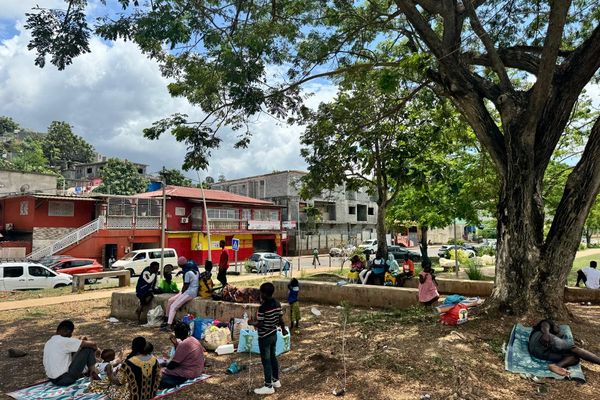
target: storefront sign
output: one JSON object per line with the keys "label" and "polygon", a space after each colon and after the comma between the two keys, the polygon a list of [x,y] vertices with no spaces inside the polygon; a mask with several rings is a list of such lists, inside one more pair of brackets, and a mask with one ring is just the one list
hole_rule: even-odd
{"label": "storefront sign", "polygon": [[282,224],[282,228],[287,229],[295,229],[296,227],[296,221],[292,220],[293,221],[283,221]]}
{"label": "storefront sign", "polygon": [[251,230],[279,230],[280,228],[280,221],[265,221],[253,220],[249,220],[248,223],[248,229]]}

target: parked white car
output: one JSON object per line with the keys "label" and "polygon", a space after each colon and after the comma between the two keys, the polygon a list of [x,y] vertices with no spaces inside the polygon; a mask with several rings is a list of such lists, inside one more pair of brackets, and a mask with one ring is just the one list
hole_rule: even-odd
{"label": "parked white car", "polygon": [[345,257],[349,255],[353,252],[354,252],[356,248],[354,245],[348,244],[342,247],[332,247],[329,251],[329,255],[332,257]]}
{"label": "parked white car", "polygon": [[275,253],[255,253],[248,259],[252,264],[250,272],[265,273],[275,271],[284,271],[289,270],[291,266],[290,262],[286,259]]}
{"label": "parked white car", "polygon": [[[155,249],[141,249],[132,251],[120,259],[116,261],[110,266],[109,270],[129,270],[132,276],[141,274],[144,268],[148,267],[152,261],[156,261],[160,263],[161,259],[161,248]],[[178,258],[175,249],[169,248],[164,248],[164,262],[165,268],[177,268],[178,266],[177,262]]]}
{"label": "parked white car", "polygon": [[13,262],[9,263],[0,263],[0,290],[6,290],[43,289],[64,287],[72,284],[72,276],[67,274],[59,273],[55,272],[40,264],[27,262]]}
{"label": "parked white car", "polygon": [[370,239],[362,242],[358,247],[362,249],[364,253],[373,254],[377,252],[378,244],[378,243],[377,239]]}

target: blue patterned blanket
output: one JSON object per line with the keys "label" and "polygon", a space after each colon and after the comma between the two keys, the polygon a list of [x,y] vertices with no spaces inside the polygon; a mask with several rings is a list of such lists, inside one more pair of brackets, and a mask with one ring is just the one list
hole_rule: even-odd
{"label": "blue patterned blanket", "polygon": [[[108,400],[108,398],[102,394],[91,393],[87,393],[87,388],[90,383],[88,378],[82,378],[72,385],[67,387],[58,387],[49,382],[44,382],[6,394],[11,397],[18,400]],[[189,380],[174,388],[159,391],[155,399],[166,397],[189,386],[204,381],[210,377],[205,374],[195,379]]]}
{"label": "blue patterned blanket", "polygon": [[[530,355],[528,348],[529,338],[532,328],[518,324],[513,327],[509,341],[505,358],[505,369],[510,372],[538,377],[560,379],[566,378],[552,372],[548,368],[550,362],[536,358]],[[571,372],[571,378],[585,383],[585,377],[581,368],[580,363],[567,369]],[[564,334],[565,339],[573,344],[573,336],[569,325],[561,325],[561,330]]]}

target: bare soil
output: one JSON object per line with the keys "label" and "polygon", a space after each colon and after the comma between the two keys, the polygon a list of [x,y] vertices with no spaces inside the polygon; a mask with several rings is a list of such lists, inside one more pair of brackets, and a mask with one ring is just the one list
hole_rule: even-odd
{"label": "bare soil", "polygon": [[[589,383],[547,380],[538,383],[504,371],[502,345],[507,339],[513,324],[517,322],[533,323],[509,317],[496,321],[476,312],[469,314],[474,318],[460,327],[442,326],[433,315],[420,309],[413,309],[387,313],[370,310],[350,310],[350,321],[343,335],[342,310],[327,306],[316,306],[323,313],[319,318],[312,315],[308,304],[302,311],[305,319],[301,334],[292,338],[293,351],[280,357],[281,368],[296,367],[294,372],[282,373],[281,379],[283,386],[271,399],[321,399],[334,398],[332,391],[344,387],[344,363],[342,357],[342,337],[346,337],[346,399],[417,399],[428,393],[432,399],[595,399],[600,385],[600,366],[584,363],[583,368]],[[70,317],[77,325],[76,335],[86,335],[101,344],[103,348],[126,349],[134,336],[142,335],[154,343],[156,354],[166,354],[169,348],[168,335],[155,328],[144,328],[129,322],[113,324],[108,322],[110,299],[103,299],[5,312],[0,315],[0,392],[6,392],[29,385],[45,378],[41,360],[44,342],[52,335],[59,320]],[[259,398],[246,392],[262,383],[262,371],[257,355],[231,355],[218,357],[212,353],[207,356],[209,380],[193,386],[170,397],[174,400],[207,399]],[[578,320],[570,322],[575,336],[585,348],[600,354],[600,307],[569,305]],[[232,361],[251,365],[249,370],[233,376],[226,375],[225,370]],[[9,347],[29,351],[29,356],[15,359],[6,357]]]}

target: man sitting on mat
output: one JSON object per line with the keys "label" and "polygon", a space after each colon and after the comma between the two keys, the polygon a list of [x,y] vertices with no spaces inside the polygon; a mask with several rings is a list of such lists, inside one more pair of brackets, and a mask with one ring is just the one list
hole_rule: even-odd
{"label": "man sitting on mat", "polygon": [[582,359],[589,362],[600,365],[600,357],[590,352],[575,346],[563,339],[559,326],[552,320],[547,319],[539,322],[533,329],[530,335],[528,347],[530,354],[535,357],[544,360],[552,362],[549,366],[550,371],[562,376],[569,377],[571,373],[565,368],[578,364]]}
{"label": "man sitting on mat", "polygon": [[600,289],[600,271],[596,270],[597,265],[597,261],[591,261],[589,267],[584,268],[577,271],[577,279],[576,286],[579,287],[580,282],[583,282],[586,287],[592,289]]}
{"label": "man sitting on mat", "polygon": [[43,363],[45,370],[47,376],[52,383],[58,386],[69,386],[83,376],[84,370],[87,366],[90,377],[95,380],[100,379],[96,370],[96,362],[95,353],[98,345],[84,337],[77,339],[71,337],[75,328],[73,322],[69,320],[63,320],[57,327],[56,334],[49,339],[44,346],[43,359]]}

